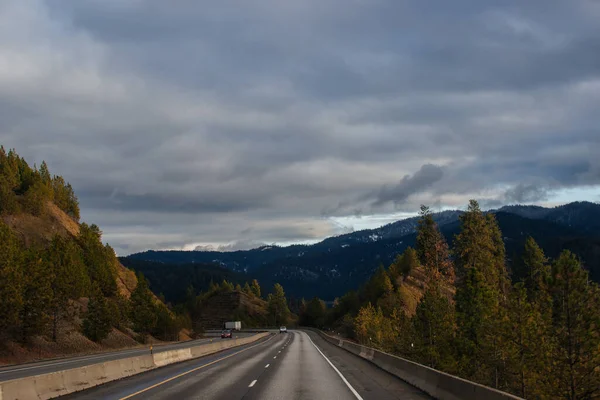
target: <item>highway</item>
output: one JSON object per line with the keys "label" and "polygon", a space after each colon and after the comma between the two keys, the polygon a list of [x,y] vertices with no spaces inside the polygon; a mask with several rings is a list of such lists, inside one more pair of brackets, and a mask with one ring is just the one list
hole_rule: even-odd
{"label": "highway", "polygon": [[385,400],[392,399],[421,400],[431,398],[423,393],[370,363],[323,340],[315,332],[291,331],[287,334],[275,334],[256,342],[197,359],[170,365],[63,397],[63,399],[156,399],[262,399],[368,399]]}
{"label": "highway", "polygon": [[[149,354],[149,347],[141,348],[101,353],[89,355],[57,359],[24,364],[0,367],[0,382],[15,379],[63,370],[130,357]],[[222,340],[218,337],[216,337],[156,346],[152,349],[156,353],[172,350],[186,348],[195,346],[215,340]],[[248,333],[240,332],[233,335],[237,337],[241,337],[253,335],[255,333]]]}

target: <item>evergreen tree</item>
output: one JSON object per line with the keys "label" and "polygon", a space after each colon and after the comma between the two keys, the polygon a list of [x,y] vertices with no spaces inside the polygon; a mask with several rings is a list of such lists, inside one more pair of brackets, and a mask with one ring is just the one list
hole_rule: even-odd
{"label": "evergreen tree", "polygon": [[153,330],[153,334],[157,337],[162,340],[169,341],[173,341],[178,339],[179,329],[178,323],[175,317],[167,307],[163,304],[159,303],[156,307],[156,319],[157,317],[156,325]]}
{"label": "evergreen tree", "polygon": [[131,316],[130,318],[134,326],[134,330],[139,333],[144,341],[146,340],[146,335],[150,334],[156,326],[157,318],[154,299],[144,276],[140,273],[138,276],[138,283],[130,298],[131,308]]}
{"label": "evergreen tree", "polygon": [[50,189],[42,183],[39,174],[35,173],[33,183],[28,188],[24,195],[23,200],[24,211],[35,216],[43,216],[46,212],[46,202],[51,200],[51,196]]}
{"label": "evergreen tree", "polygon": [[524,398],[539,398],[544,396],[543,383],[546,378],[551,372],[548,367],[551,363],[547,356],[551,346],[548,334],[549,324],[544,319],[537,304],[529,302],[526,289],[522,283],[517,283],[511,292],[508,303],[507,311],[503,320],[498,334],[504,338],[505,347],[504,351],[508,354],[507,373],[510,379],[505,390],[515,393]]}
{"label": "evergreen tree", "polygon": [[276,283],[273,289],[273,293],[269,294],[268,299],[268,308],[272,324],[277,326],[282,325],[286,325],[290,316],[290,312],[287,303],[283,287],[280,284]]}
{"label": "evergreen tree", "polygon": [[438,285],[431,285],[425,292],[420,302],[417,307],[415,315],[413,319],[414,329],[416,333],[415,344],[416,355],[421,362],[433,368],[448,371],[452,371],[456,368],[454,356],[452,352],[453,346],[455,326],[454,311],[453,305],[449,302],[448,298],[441,293]]}
{"label": "evergreen tree", "polygon": [[544,253],[532,237],[526,239],[524,250],[518,263],[517,274],[516,278],[524,283],[524,287],[526,288],[528,297],[531,301],[536,301],[540,293],[546,291],[550,275],[550,268]]}
{"label": "evergreen tree", "polygon": [[0,218],[0,333],[6,333],[18,326],[20,321],[19,314],[23,304],[23,284],[22,253],[19,241],[8,226]]}
{"label": "evergreen tree", "polygon": [[7,177],[3,175],[0,175],[0,215],[9,215],[18,213],[20,208],[15,194]]}
{"label": "evergreen tree", "polygon": [[375,305],[377,302],[385,293],[390,291],[391,281],[386,271],[381,264],[379,267],[362,289],[361,293],[365,303],[370,302]]}
{"label": "evergreen tree", "polygon": [[130,307],[131,309],[129,299],[118,293],[114,298],[108,300],[108,304],[110,312],[111,320],[111,326],[123,331],[128,327],[129,323]]}
{"label": "evergreen tree", "polygon": [[21,329],[21,338],[24,343],[30,336],[41,334],[48,323],[51,311],[51,306],[53,299],[53,295],[51,286],[54,275],[51,267],[48,262],[41,257],[42,252],[34,248],[26,250],[24,260],[23,289],[23,303],[20,311]]}
{"label": "evergreen tree", "polygon": [[302,310],[300,314],[300,324],[304,326],[309,326],[321,328],[324,326],[327,311],[325,303],[320,299],[318,297],[314,297],[310,302],[304,304],[301,308]]}
{"label": "evergreen tree", "polygon": [[248,295],[252,296],[253,294],[253,292],[248,283],[249,282],[245,282],[244,286],[243,287],[243,292],[247,294]]}
{"label": "evergreen tree", "polygon": [[508,283],[504,257],[505,251],[501,233],[493,216],[485,216],[476,201],[471,200],[468,211],[460,217],[461,229],[455,240],[456,263],[461,279],[457,285],[456,300],[459,345],[462,350],[461,366],[463,375],[469,378],[497,388],[502,380],[506,354],[502,350],[502,343],[494,333],[498,331],[508,292]]}
{"label": "evergreen tree", "polygon": [[242,292],[242,288],[240,284],[238,284],[240,283],[236,284],[235,289],[235,291],[240,292]]}
{"label": "evergreen tree", "polygon": [[261,289],[259,284],[257,280],[255,278],[252,282],[251,286],[251,290],[254,296],[258,297],[256,298],[261,298]]}
{"label": "evergreen tree", "polygon": [[428,207],[421,205],[420,216],[417,233],[416,248],[419,263],[424,267],[429,281],[443,278],[451,283],[454,281],[455,274],[453,265],[450,259],[448,245],[444,237],[439,230]]}
{"label": "evergreen tree", "polygon": [[398,267],[399,265],[399,270],[404,279],[408,278],[412,271],[415,271],[419,266],[419,260],[416,252],[412,247],[408,247],[404,252],[399,262]]}
{"label": "evergreen tree", "polygon": [[581,266],[575,255],[565,249],[553,266],[550,288],[553,299],[553,325],[555,340],[555,345],[551,354],[552,360],[552,375],[555,380],[555,389],[554,396],[571,400],[597,398],[600,394],[600,292],[597,285],[588,281],[588,274]]}
{"label": "evergreen tree", "polygon": [[78,241],[83,251],[83,259],[85,264],[91,281],[98,283],[103,293],[107,297],[111,297],[115,295],[117,291],[116,278],[116,257],[114,251],[110,246],[104,246],[101,241],[101,237],[102,233],[98,227],[93,224],[90,226],[84,223],[80,224],[80,231]]}
{"label": "evergreen tree", "polygon": [[81,250],[75,242],[57,235],[53,239],[48,249],[45,253],[44,257],[51,266],[53,271],[51,284],[52,294],[53,336],[53,340],[57,341],[57,327],[58,323],[65,313],[69,300],[75,300],[86,295],[90,287],[90,283],[85,266],[83,263]]}
{"label": "evergreen tree", "polygon": [[83,324],[83,332],[86,337],[95,342],[99,342],[107,337],[111,330],[111,311],[107,301],[98,285],[94,284],[88,304],[88,309]]}
{"label": "evergreen tree", "polygon": [[234,285],[226,280],[224,279],[221,285],[220,290],[223,292],[232,292],[234,289]]}

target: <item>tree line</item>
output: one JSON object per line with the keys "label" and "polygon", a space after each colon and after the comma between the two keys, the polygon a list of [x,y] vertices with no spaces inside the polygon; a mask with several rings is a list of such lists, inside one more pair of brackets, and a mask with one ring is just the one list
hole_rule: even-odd
{"label": "tree line", "polygon": [[267,312],[255,315],[251,315],[242,309],[235,310],[233,315],[226,316],[235,320],[242,320],[243,326],[250,327],[281,326],[290,323],[293,318],[284,289],[278,282],[273,286],[272,291],[265,296],[258,281],[254,279],[250,282],[245,282],[243,286],[224,279],[219,285],[211,281],[208,289],[197,294],[192,285],[187,288],[185,301],[176,305],[174,309],[179,315],[183,315],[195,334],[201,334],[206,327],[200,325],[199,321],[202,313],[209,306],[209,300],[216,295],[231,293],[243,293],[253,300],[261,310]]}
{"label": "tree line", "polygon": [[[55,341],[60,339],[60,325],[64,320],[74,321],[78,316],[83,319],[82,332],[93,341],[102,341],[114,327],[125,331],[132,328],[139,333],[143,342],[149,333],[169,341],[177,338],[181,321],[163,304],[157,301],[149,289],[146,281],[140,274],[137,286],[129,299],[120,294],[117,288],[117,267],[119,262],[113,249],[107,244],[102,244],[102,233],[97,225],[81,223],[76,238],[66,234],[57,234],[45,243],[28,243],[20,237],[0,218],[0,339],[14,339],[26,343],[35,335],[47,335]],[[45,161],[39,168],[30,168],[27,163],[12,150],[7,153],[0,145],[0,216],[27,214],[42,216],[47,212],[47,203],[52,202],[75,220],[79,220],[79,204],[71,186],[60,176],[51,176]],[[83,316],[78,313],[76,300],[88,299],[87,311]]]}
{"label": "tree line", "polygon": [[41,216],[46,213],[46,202],[51,201],[68,215],[78,221],[80,217],[80,213],[78,200],[71,185],[65,181],[63,177],[56,175],[52,176],[45,161],[43,161],[38,169],[35,165],[32,169],[26,161],[13,150],[6,152],[3,146],[0,146],[0,215],[15,215],[23,212],[37,216]]}
{"label": "tree line", "polygon": [[74,302],[83,298],[88,298],[87,312],[83,315],[83,333],[92,340],[100,341],[107,337],[113,327],[124,331],[131,328],[140,334],[139,340],[144,342],[147,335],[152,334],[164,340],[176,340],[181,325],[176,316],[154,297],[142,275],[138,275],[138,283],[129,300],[117,291],[116,255],[110,246],[101,244],[101,231],[94,225],[81,224],[79,235],[75,239],[56,235],[47,247],[35,245],[27,247],[4,222],[0,220],[0,337],[16,339],[24,343],[35,335],[47,335],[55,341],[59,339],[61,320],[73,321],[77,315]]}
{"label": "tree line", "polygon": [[[439,370],[530,399],[591,399],[600,397],[600,287],[588,279],[588,274],[574,254],[565,250],[552,262],[532,238],[527,239],[523,253],[507,267],[503,237],[494,216],[483,212],[476,201],[470,201],[468,211],[460,218],[461,228],[450,249],[435,223],[428,208],[422,207],[415,249],[408,249],[387,268],[380,267],[361,289],[338,298],[330,310],[319,298],[301,302],[299,314],[302,325],[333,328],[338,332],[363,344],[413,360]],[[419,287],[419,297],[410,287]]]}

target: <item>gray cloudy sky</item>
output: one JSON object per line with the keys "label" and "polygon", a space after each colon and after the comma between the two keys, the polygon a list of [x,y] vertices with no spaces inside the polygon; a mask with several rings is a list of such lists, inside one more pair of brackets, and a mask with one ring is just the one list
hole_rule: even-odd
{"label": "gray cloudy sky", "polygon": [[52,171],[72,182],[81,200],[83,220],[99,224],[120,255],[151,248],[192,248],[198,245],[229,245],[246,247],[261,243],[307,242],[352,229],[381,224],[416,211],[422,202],[439,207],[464,207],[469,198],[477,198],[490,207],[517,202],[556,204],[576,199],[600,201],[600,2],[593,0],[441,0],[437,1],[371,0],[246,0],[242,1],[156,0],[0,0],[0,144],[15,149],[33,163],[46,159]]}

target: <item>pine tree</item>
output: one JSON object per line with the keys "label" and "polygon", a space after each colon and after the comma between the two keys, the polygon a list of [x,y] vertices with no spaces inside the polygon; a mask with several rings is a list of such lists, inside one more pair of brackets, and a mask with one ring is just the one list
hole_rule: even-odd
{"label": "pine tree", "polygon": [[575,255],[565,249],[553,266],[550,289],[553,299],[553,325],[555,340],[555,345],[551,354],[552,360],[552,375],[555,380],[555,391],[553,395],[562,398],[572,400],[597,398],[600,394],[600,291],[597,285],[588,281],[588,274],[581,266]]}
{"label": "pine tree", "polygon": [[450,259],[448,245],[445,239],[439,230],[428,207],[421,205],[417,234],[416,247],[419,262],[425,269],[429,281],[433,280],[437,280],[442,277],[449,282],[453,284],[455,276],[454,267]]}
{"label": "pine tree", "polygon": [[23,289],[23,304],[20,311],[21,329],[21,338],[24,343],[32,335],[41,334],[49,321],[53,296],[51,285],[54,277],[54,273],[48,262],[42,258],[42,252],[34,248],[26,250],[24,260]]}
{"label": "pine tree", "polygon": [[503,379],[503,370],[506,356],[499,338],[494,333],[498,330],[507,296],[508,291],[507,287],[508,283],[504,257],[505,252],[501,234],[494,217],[484,215],[476,201],[472,200],[469,205],[468,212],[461,216],[461,231],[456,237],[456,263],[461,279],[457,285],[456,304],[458,327],[458,340],[462,356],[461,362],[462,374],[470,379],[474,379],[487,385],[498,387]]}
{"label": "pine tree", "polygon": [[251,288],[253,295],[257,297],[257,298],[261,298],[261,289],[259,284],[257,280],[255,279],[252,281]]}
{"label": "pine tree", "polygon": [[449,301],[447,297],[442,294],[438,285],[431,285],[425,292],[420,302],[417,307],[415,316],[413,318],[414,330],[417,334],[415,339],[417,355],[420,361],[433,368],[448,371],[453,371],[455,367],[454,355],[452,354],[455,326],[454,307]]}
{"label": "pine tree", "polygon": [[414,271],[420,266],[418,257],[416,252],[412,247],[408,247],[404,252],[398,264],[399,268],[399,272],[400,272],[404,279],[408,278],[412,271]]}
{"label": "pine tree", "polygon": [[253,295],[252,289],[250,287],[248,283],[249,282],[245,282],[244,286],[243,287],[243,292],[250,296]]}
{"label": "pine tree", "polygon": [[314,297],[310,302],[306,303],[301,306],[300,320],[301,325],[322,328],[324,325],[327,311],[325,303],[320,299],[318,297]]}
{"label": "pine tree", "polygon": [[17,198],[12,188],[11,189],[11,184],[8,180],[6,176],[0,174],[0,215],[9,215],[18,213],[20,208],[18,203]]}
{"label": "pine tree", "polygon": [[91,281],[98,283],[103,293],[107,297],[111,297],[115,295],[117,291],[116,278],[116,255],[110,246],[104,246],[101,241],[101,237],[102,233],[98,227],[93,224],[90,226],[84,223],[80,224],[80,231],[78,241],[83,251],[83,259],[85,264]]}
{"label": "pine tree", "polygon": [[146,280],[141,273],[138,276],[138,283],[130,298],[131,308],[131,316],[130,318],[134,326],[134,330],[142,336],[143,341],[146,341],[146,336],[156,327],[157,318],[155,305],[153,297]]}
{"label": "pine tree", "polygon": [[268,308],[272,324],[277,326],[282,325],[286,325],[290,316],[290,312],[287,303],[284,290],[280,284],[276,283],[273,289],[273,293],[269,294],[268,299]]}
{"label": "pine tree", "polygon": [[234,285],[226,280],[224,279],[221,284],[220,290],[223,292],[232,292],[234,289]]}
{"label": "pine tree", "polygon": [[167,307],[163,304],[158,304],[156,307],[156,312],[157,320],[155,328],[153,330],[153,334],[157,337],[162,340],[169,341],[177,340],[179,332],[179,327],[177,321],[175,317]]}
{"label": "pine tree", "polygon": [[86,337],[95,342],[99,342],[107,337],[111,330],[111,311],[107,302],[107,301],[98,285],[94,284],[91,295],[89,299],[88,308],[83,324],[83,332]]}
{"label": "pine tree", "polygon": [[381,264],[379,267],[362,289],[361,292],[364,302],[370,302],[375,305],[379,299],[387,292],[389,292],[391,281],[386,271]]}
{"label": "pine tree", "polygon": [[517,278],[524,283],[529,300],[535,301],[541,292],[546,291],[550,275],[550,267],[543,251],[531,236],[526,239],[524,250],[521,256],[517,273]]}
{"label": "pine tree", "polygon": [[8,226],[0,218],[0,333],[4,333],[9,332],[19,325],[20,320],[19,315],[23,305],[23,281],[22,258],[22,252],[19,241]]}
{"label": "pine tree", "polygon": [[238,284],[240,283],[236,284],[235,289],[235,291],[240,292],[242,292],[242,288],[240,284]]}
{"label": "pine tree", "polygon": [[45,258],[52,267],[53,274],[52,277],[51,289],[53,294],[52,298],[53,332],[53,340],[57,341],[57,327],[58,323],[65,313],[69,300],[75,300],[86,295],[90,286],[89,278],[84,264],[82,258],[81,250],[74,241],[61,237],[63,236],[57,235],[53,239],[49,248],[45,253]]}
{"label": "pine tree", "polygon": [[503,349],[507,354],[507,374],[510,379],[505,389],[524,398],[538,398],[544,395],[542,388],[545,377],[552,372],[547,369],[551,362],[547,356],[551,346],[550,339],[548,335],[549,323],[544,318],[537,304],[529,302],[523,282],[516,284],[510,294],[505,317],[500,325],[501,329],[497,333],[504,338],[505,348]]}

